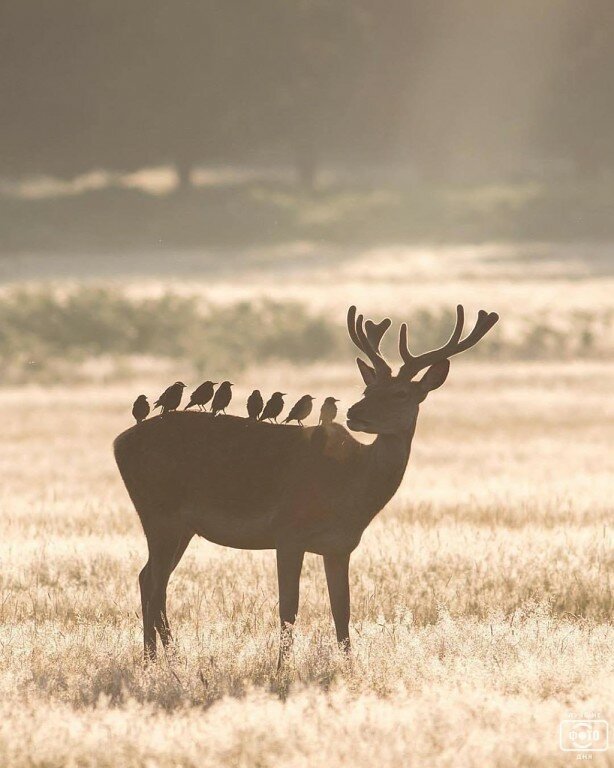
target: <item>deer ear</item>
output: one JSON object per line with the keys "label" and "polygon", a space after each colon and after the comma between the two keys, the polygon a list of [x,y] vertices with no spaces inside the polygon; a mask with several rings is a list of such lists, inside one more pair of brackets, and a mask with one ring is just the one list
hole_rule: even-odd
{"label": "deer ear", "polygon": [[431,365],[419,382],[423,390],[427,393],[440,387],[445,381],[448,375],[450,366],[450,361],[446,359]]}
{"label": "deer ear", "polygon": [[374,369],[366,363],[360,358],[356,358],[360,373],[366,386],[369,386],[374,384],[376,380],[376,374]]}

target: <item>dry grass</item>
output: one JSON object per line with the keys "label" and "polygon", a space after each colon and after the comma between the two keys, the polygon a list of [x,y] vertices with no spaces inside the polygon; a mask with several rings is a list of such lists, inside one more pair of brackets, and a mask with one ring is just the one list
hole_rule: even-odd
{"label": "dry grass", "polygon": [[[7,766],[291,766],[506,766],[569,765],[570,757],[558,750],[558,723],[569,711],[613,711],[611,652],[611,499],[614,366],[595,363],[560,365],[454,365],[450,381],[424,404],[409,470],[400,494],[367,531],[351,565],[353,662],[348,663],[336,652],[320,560],[306,558],[294,658],[285,674],[276,673],[277,615],[273,553],[237,552],[194,540],[170,584],[169,613],[178,639],[175,651],[146,670],[142,665],[137,574],[145,559],[145,539],[113,464],[110,447],[113,436],[130,423],[129,406],[136,390],[154,393],[166,382],[149,379],[127,387],[9,390],[0,393],[3,533],[0,545],[0,765]],[[339,394],[346,408],[359,394],[355,371],[339,368],[251,370],[235,395],[240,404],[253,384],[268,392],[282,378],[290,393]]]}

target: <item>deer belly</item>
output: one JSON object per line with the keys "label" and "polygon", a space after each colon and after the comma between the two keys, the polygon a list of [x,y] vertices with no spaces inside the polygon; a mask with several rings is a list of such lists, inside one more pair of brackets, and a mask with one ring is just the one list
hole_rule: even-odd
{"label": "deer belly", "polygon": [[273,515],[269,513],[240,514],[218,509],[210,510],[209,508],[206,512],[200,511],[187,510],[181,515],[187,526],[200,536],[214,543],[224,546],[241,549],[263,549],[276,548],[276,539],[273,532]]}

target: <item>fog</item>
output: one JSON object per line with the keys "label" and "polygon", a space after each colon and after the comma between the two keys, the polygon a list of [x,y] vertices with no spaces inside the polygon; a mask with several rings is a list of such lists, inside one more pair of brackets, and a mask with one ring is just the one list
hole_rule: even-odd
{"label": "fog", "polygon": [[[338,0],[334,2],[267,0],[256,5],[238,0],[164,3],[141,0],[39,3],[28,0],[13,0],[2,5],[0,31],[0,177],[3,222],[9,223],[3,251],[51,248],[38,228],[47,229],[45,206],[21,209],[15,222],[15,200],[49,200],[58,196],[80,198],[64,216],[77,219],[101,209],[102,228],[81,222],[80,228],[96,247],[148,247],[147,237],[115,238],[115,223],[129,213],[144,228],[164,209],[158,238],[177,245],[187,245],[164,219],[181,217],[191,246],[234,239],[199,225],[199,208],[233,206],[237,219],[253,218],[245,238],[270,240],[268,216],[284,213],[274,194],[326,195],[334,219],[336,194],[350,190],[360,197],[375,189],[403,190],[402,200],[392,199],[411,216],[416,202],[407,195],[423,191],[427,213],[436,218],[446,201],[441,189],[509,185],[523,204],[527,184],[538,183],[540,201],[547,205],[563,183],[572,198],[557,205],[528,234],[549,238],[590,237],[585,225],[572,232],[564,221],[576,203],[589,208],[602,205],[614,166],[614,53],[609,41],[614,30],[614,6],[607,1],[538,0],[496,4],[485,0],[410,1]],[[366,225],[365,238],[404,240],[441,237],[435,224],[425,230],[389,228],[380,232]],[[145,211],[139,195],[165,197],[190,192],[182,201]],[[303,229],[293,220],[275,239],[331,235]],[[252,198],[258,184],[264,185],[261,221]],[[594,235],[602,236],[609,226],[596,215]],[[117,212],[106,194],[111,190],[122,199]],[[65,246],[71,248],[75,226],[68,223]],[[484,226],[469,237],[499,235]],[[466,211],[459,211],[459,236],[462,240]],[[228,215],[223,230],[237,229]],[[304,198],[292,202],[302,212]]]}
{"label": "fog", "polygon": [[111,360],[109,377],[133,375],[139,354],[153,364],[196,366],[198,373],[244,367],[272,357],[293,363],[333,359],[348,352],[342,321],[348,305],[360,300],[369,312],[412,320],[417,345],[433,343],[447,331],[452,307],[462,300],[470,313],[486,303],[506,315],[480,354],[505,359],[611,356],[614,323],[610,300],[614,289],[614,47],[614,5],[606,0],[445,1],[389,0],[169,2],[92,0],[45,3],[17,0],[2,4],[0,30],[0,286],[0,343],[7,381],[66,380],[89,358]]}

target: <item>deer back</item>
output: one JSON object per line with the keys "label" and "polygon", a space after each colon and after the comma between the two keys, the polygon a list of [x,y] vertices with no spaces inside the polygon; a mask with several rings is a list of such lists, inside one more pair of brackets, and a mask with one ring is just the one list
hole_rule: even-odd
{"label": "deer back", "polygon": [[151,419],[122,433],[113,444],[120,472],[137,511],[157,509],[162,514],[181,507],[210,506],[234,516],[253,516],[268,510],[277,510],[289,522],[298,523],[339,514],[350,501],[348,494],[360,478],[364,449],[341,425],[335,424],[324,427],[302,427],[254,422],[244,418],[183,411]]}

